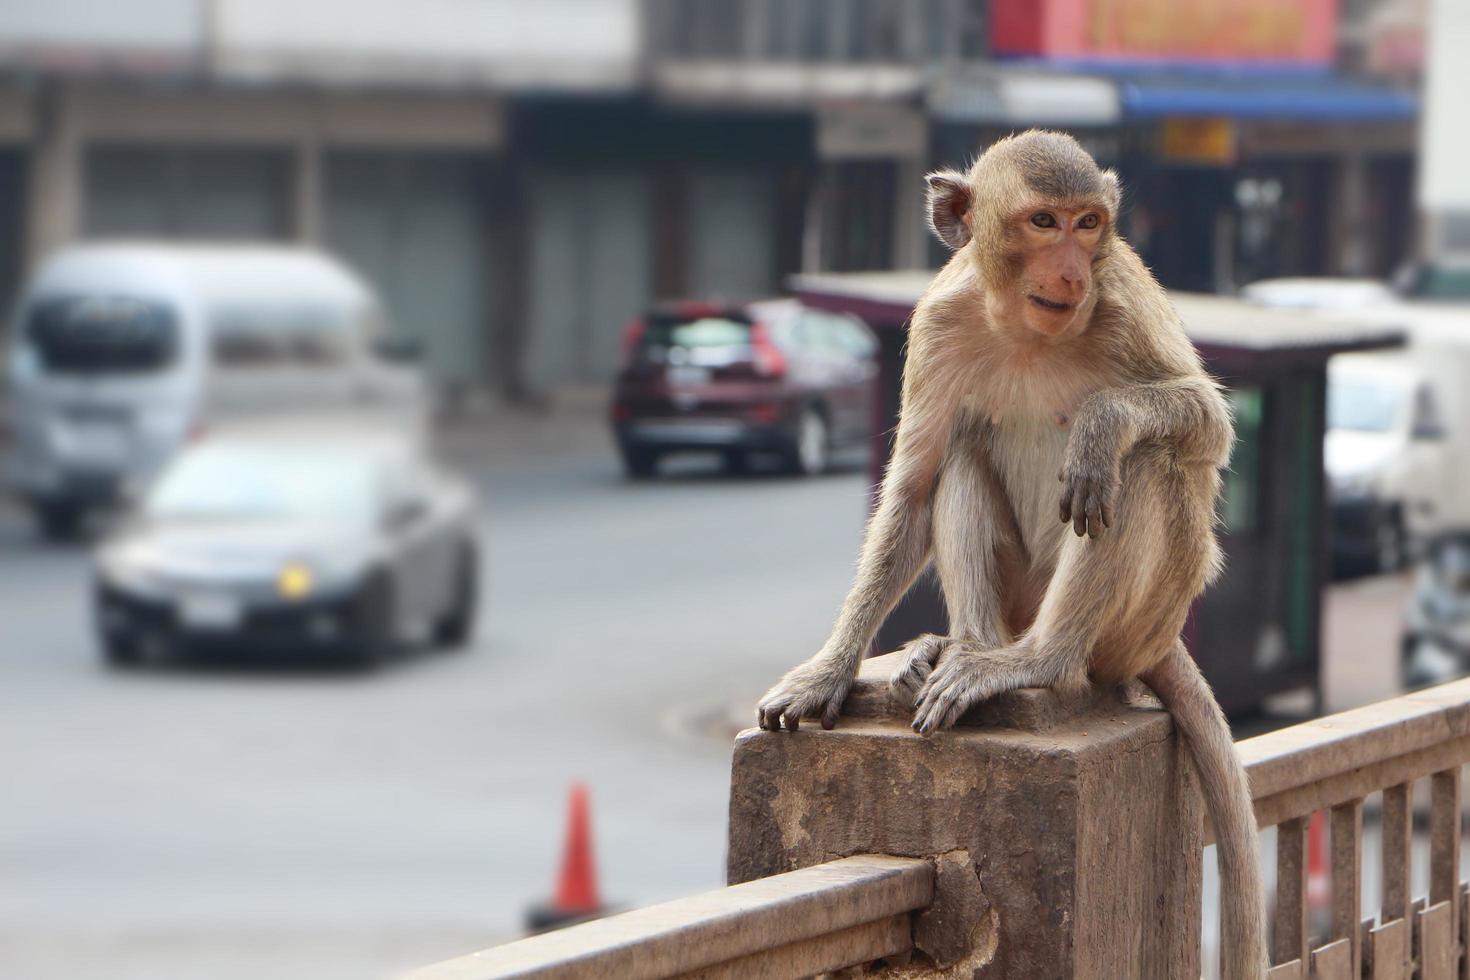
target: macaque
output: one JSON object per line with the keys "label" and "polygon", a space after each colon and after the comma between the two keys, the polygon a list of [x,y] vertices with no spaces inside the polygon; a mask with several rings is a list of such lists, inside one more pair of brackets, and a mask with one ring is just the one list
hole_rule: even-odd
{"label": "macaque", "polygon": [[757,705],[762,729],[796,731],[805,716],[831,728],[880,623],[932,557],[949,611],[949,635],[921,635],[906,645],[891,690],[914,709],[913,728],[927,737],[954,724],[971,706],[1006,691],[1028,686],[1070,689],[1142,678],[1162,700],[1191,749],[1217,834],[1224,895],[1222,974],[1225,980],[1260,979],[1266,970],[1264,907],[1251,797],[1225,718],[1180,636],[1191,602],[1219,572],[1223,561],[1214,533],[1216,499],[1234,437],[1229,409],[1218,385],[1207,375],[1163,289],[1115,229],[1121,194],[1118,180],[1066,134],[1030,130],[991,145],[966,174],[945,170],[927,176],[929,223],[953,254],[919,301],[911,319],[896,443],[865,538],[856,579],[824,648],[783,677]]}

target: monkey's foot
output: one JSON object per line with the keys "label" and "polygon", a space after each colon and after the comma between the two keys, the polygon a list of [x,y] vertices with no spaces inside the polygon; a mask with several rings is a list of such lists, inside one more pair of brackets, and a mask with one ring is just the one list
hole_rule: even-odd
{"label": "monkey's foot", "polygon": [[890,694],[899,703],[913,709],[925,683],[939,664],[952,650],[960,652],[994,649],[1003,645],[1003,641],[973,636],[949,636],[933,634],[922,634],[899,648],[900,662],[889,679]]}
{"label": "monkey's foot", "polygon": [[788,731],[797,731],[802,717],[818,717],[824,730],[834,727],[842,705],[852,685],[854,671],[840,663],[820,655],[790,671],[759,701],[757,708],[759,726],[764,730],[777,731],[783,727]]}
{"label": "monkey's foot", "polygon": [[969,644],[955,643],[949,645],[943,660],[929,675],[919,691],[912,726],[915,731],[927,736],[938,730],[950,727],[973,705],[1007,691],[1030,686],[1047,686],[1034,651],[1019,644],[993,649],[982,649]]}
{"label": "monkey's foot", "polygon": [[891,695],[903,705],[912,708],[916,703],[920,690],[933,671],[942,653],[951,643],[951,637],[933,634],[923,634],[902,646],[899,651],[901,656],[899,665],[890,677],[889,686]]}

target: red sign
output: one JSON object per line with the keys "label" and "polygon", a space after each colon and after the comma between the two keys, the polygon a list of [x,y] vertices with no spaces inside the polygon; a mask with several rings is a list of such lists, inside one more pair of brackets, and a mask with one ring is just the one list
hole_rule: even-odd
{"label": "red sign", "polygon": [[999,55],[1025,55],[1053,59],[1119,63],[1166,62],[1326,65],[1334,60],[1338,0],[991,0],[992,51]]}

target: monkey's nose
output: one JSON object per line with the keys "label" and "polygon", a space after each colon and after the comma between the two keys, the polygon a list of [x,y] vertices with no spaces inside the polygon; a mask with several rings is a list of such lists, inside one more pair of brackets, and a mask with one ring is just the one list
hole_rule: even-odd
{"label": "monkey's nose", "polygon": [[1061,283],[1059,291],[1066,299],[1069,305],[1077,305],[1085,296],[1089,285],[1087,275],[1078,273],[1063,273],[1059,276]]}

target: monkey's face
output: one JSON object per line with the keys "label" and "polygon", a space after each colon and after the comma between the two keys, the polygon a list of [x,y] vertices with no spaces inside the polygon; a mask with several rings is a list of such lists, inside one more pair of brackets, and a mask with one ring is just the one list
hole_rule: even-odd
{"label": "monkey's face", "polygon": [[1092,264],[1108,227],[1109,215],[1101,206],[1060,206],[1044,202],[1014,212],[1007,222],[1007,258],[1014,271],[1014,293],[1008,306],[1027,328],[1050,337],[1070,333],[1075,326],[1086,324],[1093,305]]}
{"label": "monkey's face", "polygon": [[1056,340],[1086,330],[1094,306],[1093,265],[1105,261],[1110,247],[1111,226],[1122,196],[1116,173],[1101,169],[1076,140],[1066,134],[1034,130],[996,142],[976,161],[968,175],[944,169],[927,175],[929,219],[935,234],[952,249],[966,251],[986,289],[986,301],[1008,326]]}

